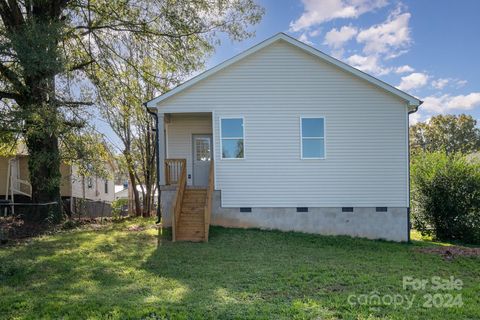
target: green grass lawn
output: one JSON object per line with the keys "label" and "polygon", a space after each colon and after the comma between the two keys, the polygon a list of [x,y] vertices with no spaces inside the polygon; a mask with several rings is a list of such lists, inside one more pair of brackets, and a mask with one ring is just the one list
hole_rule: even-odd
{"label": "green grass lawn", "polygon": [[[208,318],[235,319],[257,318],[266,319],[480,319],[480,258],[461,257],[448,261],[437,255],[416,252],[417,247],[435,244],[424,241],[416,241],[412,244],[404,244],[339,237],[331,237],[270,231],[211,228],[210,243],[173,243],[159,238],[159,230],[152,228],[153,220],[132,220],[109,225],[98,230],[80,229],[37,238],[21,244],[0,248],[0,319],[42,318],[85,319],[200,319]],[[402,289],[402,280],[405,275],[428,280],[434,275],[445,279],[451,276],[464,281],[460,291],[435,291],[430,287],[418,291]],[[443,299],[446,294],[460,295],[464,306],[427,308],[424,295],[437,293]],[[383,298],[387,295],[391,297],[407,296],[414,299],[412,305],[390,303],[389,298],[379,302],[365,303],[357,298],[372,293]],[[141,223],[147,228],[142,231],[129,231],[128,226]]]}

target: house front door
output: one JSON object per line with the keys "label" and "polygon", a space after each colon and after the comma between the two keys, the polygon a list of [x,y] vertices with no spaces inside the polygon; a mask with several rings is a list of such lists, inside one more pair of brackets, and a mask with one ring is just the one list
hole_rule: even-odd
{"label": "house front door", "polygon": [[212,156],[212,134],[198,134],[192,136],[193,152],[192,158],[193,160],[193,186],[208,186],[210,163]]}

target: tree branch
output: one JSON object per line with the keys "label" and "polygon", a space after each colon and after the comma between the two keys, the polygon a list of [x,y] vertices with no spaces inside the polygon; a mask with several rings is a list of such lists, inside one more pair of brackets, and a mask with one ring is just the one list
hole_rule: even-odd
{"label": "tree branch", "polygon": [[65,101],[57,100],[57,103],[61,105],[76,106],[84,105],[85,106],[90,106],[94,104],[93,102],[89,101],[84,101],[86,102],[80,101]]}
{"label": "tree branch", "polygon": [[11,84],[15,87],[16,91],[20,92],[25,91],[25,87],[16,74],[2,63],[0,63],[0,74],[4,76],[7,80],[9,80]]}
{"label": "tree branch", "polygon": [[21,96],[18,94],[10,92],[0,91],[0,99],[10,99],[14,100],[21,99]]}
{"label": "tree branch", "polygon": [[94,58],[93,60],[92,58],[91,60],[81,63],[71,67],[69,70],[69,71],[73,71],[82,69],[87,66],[95,62]]}

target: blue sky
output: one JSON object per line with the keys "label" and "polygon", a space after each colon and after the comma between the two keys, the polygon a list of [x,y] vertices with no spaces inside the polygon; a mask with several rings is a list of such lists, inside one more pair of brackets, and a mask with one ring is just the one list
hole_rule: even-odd
{"label": "blue sky", "polygon": [[225,38],[206,66],[210,68],[261,41],[279,32],[284,32],[313,46],[318,49],[385,81],[425,101],[419,112],[411,116],[411,122],[423,121],[436,114],[443,113],[468,113],[480,121],[480,43],[479,39],[480,23],[478,16],[480,9],[480,1],[476,0],[395,1],[388,0],[260,0],[260,4],[265,8],[266,12],[262,22],[253,28],[256,33],[255,37],[236,44]]}
{"label": "blue sky", "polygon": [[[221,44],[207,62],[207,68],[211,68],[219,63],[280,32],[284,32],[313,46],[318,49],[362,70],[425,101],[417,113],[410,115],[411,123],[428,120],[434,114],[471,114],[480,124],[480,20],[478,16],[480,9],[480,0],[413,0],[409,1],[379,0],[258,0],[265,9],[265,15],[261,23],[252,28],[256,33],[255,37],[239,42],[233,42],[223,36]],[[107,136],[109,141],[119,147],[119,140],[105,123],[97,120],[97,128]]]}

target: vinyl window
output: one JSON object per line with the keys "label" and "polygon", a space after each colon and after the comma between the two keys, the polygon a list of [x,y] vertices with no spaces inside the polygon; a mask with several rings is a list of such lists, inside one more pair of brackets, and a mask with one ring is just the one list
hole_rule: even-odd
{"label": "vinyl window", "polygon": [[244,118],[220,118],[221,148],[221,159],[244,159]]}
{"label": "vinyl window", "polygon": [[325,119],[322,117],[302,117],[300,126],[301,136],[301,159],[325,159]]}

